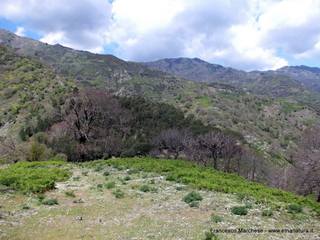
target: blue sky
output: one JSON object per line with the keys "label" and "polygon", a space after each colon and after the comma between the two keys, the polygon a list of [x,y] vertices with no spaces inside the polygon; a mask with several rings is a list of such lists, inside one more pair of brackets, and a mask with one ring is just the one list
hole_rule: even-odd
{"label": "blue sky", "polygon": [[289,65],[307,65],[320,67],[320,24],[320,0],[178,0],[53,0],[0,0],[0,27],[16,33],[21,36],[27,36],[51,44],[59,43],[72,48],[98,53],[113,54],[126,60],[139,61],[150,61],[162,58],[177,57],[197,57],[212,63],[216,63],[246,70],[256,70],[274,69]]}

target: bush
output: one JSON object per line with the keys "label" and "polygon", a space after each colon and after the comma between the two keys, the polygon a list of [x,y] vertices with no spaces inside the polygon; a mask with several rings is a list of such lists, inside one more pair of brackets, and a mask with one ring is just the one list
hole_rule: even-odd
{"label": "bush", "polygon": [[139,189],[140,191],[145,192],[150,192],[151,190],[149,186],[147,185],[142,185]]}
{"label": "bush", "polygon": [[192,208],[198,208],[199,206],[199,201],[193,201],[192,203],[191,201],[188,205]]}
{"label": "bush", "polygon": [[302,213],[303,211],[303,209],[301,205],[297,204],[291,204],[289,205],[288,205],[287,209],[288,213],[294,214],[298,213]]}
{"label": "bush", "polygon": [[189,204],[192,202],[198,201],[202,201],[203,200],[202,196],[197,192],[193,191],[189,193],[183,198],[183,201]]}
{"label": "bush", "polygon": [[43,144],[41,144],[35,141],[36,142],[32,142],[28,153],[27,156],[27,160],[30,161],[40,161],[47,160],[46,158],[45,160],[46,149],[47,149],[45,145]]}
{"label": "bush", "polygon": [[49,199],[45,199],[40,202],[44,205],[58,205],[58,200],[56,199],[51,198]]}
{"label": "bush", "polygon": [[13,164],[6,168],[0,170],[0,184],[4,185],[14,190],[22,191],[24,193],[30,193],[28,192],[37,193],[42,193],[46,191],[54,188],[55,182],[60,181],[64,181],[68,179],[70,175],[69,171],[60,167],[65,163],[61,162],[47,161],[49,162],[21,162]]}
{"label": "bush", "polygon": [[116,183],[115,185],[115,182],[109,182],[105,184],[105,186],[107,189],[111,189],[115,187]]}
{"label": "bush", "polygon": [[222,222],[223,218],[221,216],[215,215],[211,215],[211,221],[215,223],[217,223]]}
{"label": "bush", "polygon": [[125,195],[123,191],[119,189],[117,189],[111,193],[117,198],[120,199],[120,198],[124,198],[124,194]]}
{"label": "bush", "polygon": [[247,215],[248,211],[246,207],[244,206],[236,206],[232,208],[231,211],[233,214],[238,215]]}
{"label": "bush", "polygon": [[262,211],[262,216],[266,217],[270,217],[273,216],[273,211],[270,209],[266,209]]}
{"label": "bush", "polygon": [[124,179],[124,181],[128,181],[132,179],[131,178],[130,176],[125,176]]}
{"label": "bush", "polygon": [[103,176],[109,176],[111,174],[107,171],[106,170],[103,174]]}
{"label": "bush", "polygon": [[218,239],[217,235],[210,231],[206,232],[205,231],[205,236],[204,240],[218,240]]}

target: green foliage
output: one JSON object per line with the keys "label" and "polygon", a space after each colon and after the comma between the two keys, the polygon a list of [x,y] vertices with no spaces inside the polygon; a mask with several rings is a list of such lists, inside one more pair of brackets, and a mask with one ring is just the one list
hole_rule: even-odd
{"label": "green foliage", "polygon": [[70,175],[69,171],[63,168],[64,162],[47,161],[49,162],[21,162],[13,164],[6,168],[0,170],[0,184],[10,187],[12,189],[24,192],[25,193],[41,193],[54,188],[55,182],[60,181],[64,181],[68,179]]}
{"label": "green foliage", "polygon": [[297,204],[292,204],[288,205],[287,209],[288,213],[295,214],[304,212],[303,211],[303,207],[301,205]]}
{"label": "green foliage", "polygon": [[53,198],[48,198],[50,199],[45,199],[40,202],[44,205],[49,205],[50,206],[54,205],[58,205],[58,200]]}
{"label": "green foliage", "polygon": [[187,204],[192,208],[198,208],[199,206],[199,201],[193,201]]}
{"label": "green foliage", "polygon": [[117,189],[112,192],[112,193],[115,197],[121,199],[119,198],[124,198],[125,195],[123,191],[119,189]]}
{"label": "green foliage", "polygon": [[261,215],[265,217],[269,217],[273,216],[273,211],[270,209],[265,209],[263,210]]}
{"label": "green foliage", "polygon": [[[39,161],[48,160],[45,158],[49,155],[48,152],[49,151],[46,146],[46,145],[38,143],[39,142],[33,141],[35,142],[32,142],[27,156],[27,160],[30,161]],[[52,159],[55,160],[57,159]]]}
{"label": "green foliage", "polygon": [[231,212],[236,215],[247,215],[248,211],[246,207],[244,206],[236,206],[231,208]]}
{"label": "green foliage", "polygon": [[148,185],[144,185],[140,186],[139,190],[143,192],[150,192],[151,190],[150,186]]}
{"label": "green foliage", "polygon": [[183,201],[189,204],[193,202],[200,201],[204,200],[203,199],[201,195],[200,194],[200,193],[193,191],[189,193],[185,196],[184,195]]}
{"label": "green foliage", "polygon": [[211,221],[215,223],[218,223],[223,221],[223,218],[221,216],[215,215],[213,215],[215,214],[211,215]]}
{"label": "green foliage", "polygon": [[207,231],[206,233],[205,231],[205,236],[204,240],[219,240],[218,236],[211,231]]}
{"label": "green foliage", "polygon": [[115,182],[109,182],[105,184],[105,186],[107,189],[111,189],[115,187],[116,186]]}
{"label": "green foliage", "polygon": [[131,177],[129,176],[125,176],[123,180],[126,181],[132,180],[131,179]]}
{"label": "green foliage", "polygon": [[265,185],[254,182],[251,182],[241,177],[234,174],[228,174],[194,164],[190,162],[179,160],[162,160],[146,157],[144,158],[125,158],[113,159],[105,161],[108,164],[117,167],[121,166],[124,168],[128,168],[141,171],[150,172],[154,172],[165,176],[170,180],[185,184],[188,184],[198,189],[204,189],[222,192],[240,194],[240,193],[252,198],[260,203],[269,204],[277,203],[298,204],[307,206],[319,213],[320,213],[320,204],[311,199],[296,195],[292,193],[273,188],[266,187]]}

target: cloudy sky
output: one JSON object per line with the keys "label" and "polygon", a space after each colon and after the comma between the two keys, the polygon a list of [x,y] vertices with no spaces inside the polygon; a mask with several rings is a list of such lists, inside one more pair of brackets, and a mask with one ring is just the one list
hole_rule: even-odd
{"label": "cloudy sky", "polygon": [[52,44],[58,43],[76,49],[87,50],[92,52],[113,54],[123,59],[137,61],[148,61],[162,58],[179,57],[198,57],[210,62],[247,70],[258,69],[273,69],[288,65],[308,65],[320,67],[320,0],[112,0],[0,0],[0,27],[10,30],[21,36],[26,36]]}

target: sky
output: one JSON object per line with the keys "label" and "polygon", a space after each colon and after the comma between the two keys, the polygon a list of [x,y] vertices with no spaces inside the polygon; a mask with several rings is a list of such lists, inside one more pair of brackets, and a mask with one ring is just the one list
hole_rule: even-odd
{"label": "sky", "polygon": [[210,62],[245,70],[260,70],[275,69],[288,65],[306,65],[320,67],[320,0],[67,0],[0,0],[0,27],[12,31],[19,35],[33,38],[51,44],[59,43],[70,48],[90,51],[95,53],[112,54],[125,60],[138,61],[151,61],[163,58],[186,57],[196,57]]}

